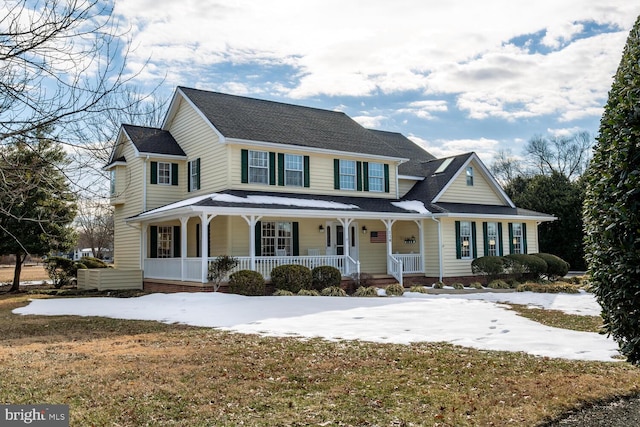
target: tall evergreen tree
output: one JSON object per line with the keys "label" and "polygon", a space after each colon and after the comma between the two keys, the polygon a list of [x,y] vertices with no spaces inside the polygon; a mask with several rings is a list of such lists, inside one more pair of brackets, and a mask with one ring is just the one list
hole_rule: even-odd
{"label": "tall evergreen tree", "polygon": [[603,308],[604,328],[618,343],[622,352],[630,363],[640,365],[640,16],[629,34],[601,121],[593,158],[587,174],[587,187],[584,209],[586,256],[596,297]]}
{"label": "tall evergreen tree", "polygon": [[76,235],[70,225],[76,214],[75,196],[70,190],[62,169],[67,162],[65,153],[60,146],[43,137],[39,131],[32,139],[21,137],[10,145],[0,147],[0,208],[0,255],[14,255],[16,259],[14,279],[10,291],[18,291],[22,266],[28,254],[46,255],[53,250],[67,250]]}

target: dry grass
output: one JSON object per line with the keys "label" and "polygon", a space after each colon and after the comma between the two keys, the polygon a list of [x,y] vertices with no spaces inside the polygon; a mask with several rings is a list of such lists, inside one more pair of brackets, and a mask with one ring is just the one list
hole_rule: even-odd
{"label": "dry grass", "polygon": [[27,295],[0,297],[0,334],[4,338],[0,347],[0,401],[15,403],[65,403],[71,406],[71,426],[196,426],[277,425],[281,426],[326,425],[360,426],[367,425],[534,425],[586,402],[639,392],[640,370],[624,363],[579,362],[534,357],[519,353],[480,351],[444,344],[394,345],[273,338],[227,333],[211,329],[97,318],[17,316],[10,313],[11,309],[26,303]]}
{"label": "dry grass", "polygon": [[[49,278],[43,266],[41,265],[34,266],[28,265],[23,267],[21,273],[20,281],[35,281],[48,280]],[[7,283],[13,281],[14,273],[14,267],[0,266],[0,283]]]}
{"label": "dry grass", "polygon": [[538,308],[531,308],[525,305],[521,305],[509,303],[508,306],[522,316],[548,326],[563,328],[572,330],[597,333],[601,332],[603,323],[601,316],[585,316],[568,314],[558,310],[542,310]]}

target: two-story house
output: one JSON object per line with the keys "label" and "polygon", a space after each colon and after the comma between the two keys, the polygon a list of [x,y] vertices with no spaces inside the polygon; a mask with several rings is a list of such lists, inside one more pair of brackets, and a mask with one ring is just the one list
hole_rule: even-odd
{"label": "two-story house", "polygon": [[[517,208],[474,152],[439,160],[400,134],[366,129],[343,113],[188,88],[178,86],[161,129],[122,125],[107,168],[111,174],[111,202],[115,207],[114,262],[117,270],[133,274],[118,277],[118,282],[140,288],[142,279],[149,290],[171,284],[173,289],[206,290],[208,263],[218,255],[232,255],[240,260],[239,269],[255,269],[268,279],[273,267],[294,262],[311,267],[319,265],[334,265],[346,276],[359,272],[393,277],[401,283],[410,276],[425,283],[471,276],[471,261],[478,256],[538,252],[537,225],[554,217]],[[116,282],[101,284],[93,280],[94,286],[114,287]]]}

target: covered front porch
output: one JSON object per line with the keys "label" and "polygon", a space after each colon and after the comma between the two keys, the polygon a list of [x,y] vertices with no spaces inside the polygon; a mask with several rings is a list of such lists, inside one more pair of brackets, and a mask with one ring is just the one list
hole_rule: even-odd
{"label": "covered front porch", "polygon": [[375,218],[370,214],[355,216],[330,216],[326,213],[272,211],[261,214],[235,214],[225,210],[207,208],[194,212],[168,212],[155,218],[149,218],[139,222],[142,244],[141,264],[144,272],[144,278],[188,282],[207,283],[209,266],[219,255],[231,255],[239,261],[234,271],[247,269],[257,271],[268,281],[275,267],[287,264],[299,264],[312,269],[317,266],[328,265],[337,268],[344,277],[365,273],[377,275],[389,275],[402,284],[405,275],[425,274],[424,219]]}

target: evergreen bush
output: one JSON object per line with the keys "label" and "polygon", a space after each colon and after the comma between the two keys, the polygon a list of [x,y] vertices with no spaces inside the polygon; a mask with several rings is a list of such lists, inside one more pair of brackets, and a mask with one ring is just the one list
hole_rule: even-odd
{"label": "evergreen bush", "polygon": [[320,296],[320,292],[314,289],[308,290],[310,289],[302,289],[296,294],[299,296]]}
{"label": "evergreen bush", "polygon": [[235,294],[251,296],[263,296],[265,293],[265,282],[263,276],[258,272],[251,270],[241,270],[231,274],[229,281],[229,291]]}
{"label": "evergreen bush", "polygon": [[342,277],[340,271],[336,267],[324,265],[313,268],[312,273],[312,283],[313,289],[320,291],[326,287],[335,286],[340,286],[341,281]]}
{"label": "evergreen bush", "polygon": [[547,269],[545,274],[549,280],[555,280],[563,277],[568,273],[569,269],[569,264],[561,258],[555,255],[546,253],[534,253],[532,255],[542,259],[547,263]]}
{"label": "evergreen bush", "polygon": [[428,291],[426,287],[421,285],[413,285],[415,286],[411,286],[409,290],[410,292],[423,293],[428,293]]}
{"label": "evergreen bush", "polygon": [[297,293],[302,289],[312,289],[312,274],[310,269],[302,265],[296,264],[286,264],[274,268],[271,273],[271,284],[277,289],[287,290],[293,293]]}
{"label": "evergreen bush", "polygon": [[483,275],[487,277],[487,282],[496,279],[500,275],[504,273],[505,267],[503,257],[493,256],[485,256],[474,259],[471,264],[472,272],[477,275]]}
{"label": "evergreen bush", "polygon": [[539,279],[541,275],[545,274],[547,270],[547,263],[541,258],[527,254],[512,254],[502,257],[507,262],[504,264],[509,266],[510,272],[518,277],[522,277],[529,280],[535,280]]}
{"label": "evergreen bush", "polygon": [[271,295],[276,296],[294,296],[295,294],[289,291],[280,289],[278,289]]}
{"label": "evergreen bush", "polygon": [[347,294],[341,287],[333,286],[331,287],[324,288],[321,292],[322,297],[323,296],[342,297],[347,296]]}

